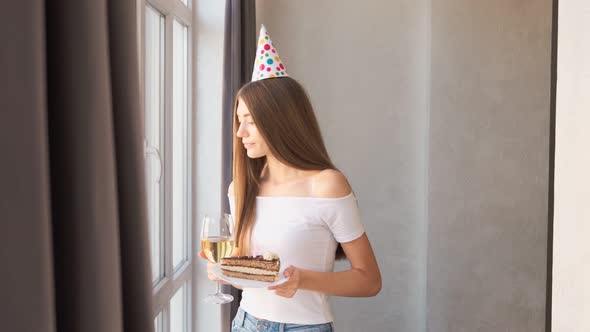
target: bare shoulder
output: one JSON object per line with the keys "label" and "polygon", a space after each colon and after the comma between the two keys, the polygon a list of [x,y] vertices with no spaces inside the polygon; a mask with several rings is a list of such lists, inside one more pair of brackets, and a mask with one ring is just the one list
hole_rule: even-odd
{"label": "bare shoulder", "polygon": [[233,181],[232,181],[229,186],[228,189],[228,195],[230,196],[234,196],[234,185]]}
{"label": "bare shoulder", "polygon": [[314,197],[329,198],[336,198],[343,197],[351,193],[351,188],[345,176],[339,171],[331,169],[327,169],[320,172],[314,176],[312,190],[312,194]]}

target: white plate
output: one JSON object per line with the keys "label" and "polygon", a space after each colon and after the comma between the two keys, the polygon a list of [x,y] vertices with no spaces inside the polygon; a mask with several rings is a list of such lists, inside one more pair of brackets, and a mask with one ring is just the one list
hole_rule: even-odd
{"label": "white plate", "polygon": [[286,278],[280,273],[279,278],[276,282],[266,282],[246,279],[231,277],[224,275],[221,271],[221,264],[215,264],[212,270],[213,274],[220,279],[229,283],[245,288],[263,288],[276,285],[280,285],[288,280],[288,278]]}

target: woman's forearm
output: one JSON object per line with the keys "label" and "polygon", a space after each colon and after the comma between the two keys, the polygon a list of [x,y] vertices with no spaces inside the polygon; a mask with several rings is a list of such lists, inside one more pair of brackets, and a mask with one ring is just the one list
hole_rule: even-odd
{"label": "woman's forearm", "polygon": [[300,269],[300,289],[316,291],[329,295],[351,297],[364,297],[375,296],[381,290],[381,281],[379,273],[372,273],[362,270],[354,268],[349,270],[337,272],[319,272]]}

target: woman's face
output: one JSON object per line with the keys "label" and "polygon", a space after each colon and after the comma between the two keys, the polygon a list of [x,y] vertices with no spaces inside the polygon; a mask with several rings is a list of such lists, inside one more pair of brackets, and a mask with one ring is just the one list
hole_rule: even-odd
{"label": "woman's face", "polygon": [[237,113],[239,124],[240,124],[236,134],[241,140],[244,147],[247,151],[248,158],[259,158],[268,155],[268,146],[258,131],[253,119],[250,114],[249,110],[244,102],[240,98],[239,100],[237,109]]}

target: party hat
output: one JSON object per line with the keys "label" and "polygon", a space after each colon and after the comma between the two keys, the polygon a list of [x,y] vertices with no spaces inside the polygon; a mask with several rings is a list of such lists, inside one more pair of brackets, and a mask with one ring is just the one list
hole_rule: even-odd
{"label": "party hat", "polygon": [[255,62],[252,77],[252,81],[257,81],[262,79],[286,76],[288,76],[285,68],[279,56],[278,52],[274,46],[264,25],[261,25],[259,36],[257,43],[257,48]]}

